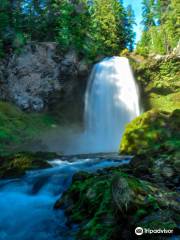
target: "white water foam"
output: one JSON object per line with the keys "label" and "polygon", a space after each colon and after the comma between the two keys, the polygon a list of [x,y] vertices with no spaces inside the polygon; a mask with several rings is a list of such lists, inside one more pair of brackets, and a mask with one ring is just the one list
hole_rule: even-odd
{"label": "white water foam", "polygon": [[87,88],[85,100],[85,132],[81,138],[81,145],[80,152],[117,152],[120,141],[125,128],[125,125],[140,114],[139,101],[139,96],[138,91],[128,59],[123,57],[112,57],[110,58],[106,58],[102,61],[94,66],[89,81]]}

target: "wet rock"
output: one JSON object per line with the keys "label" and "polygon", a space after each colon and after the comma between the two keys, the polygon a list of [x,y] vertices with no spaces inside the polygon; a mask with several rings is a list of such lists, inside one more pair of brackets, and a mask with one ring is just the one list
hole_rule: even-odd
{"label": "wet rock", "polygon": [[54,205],[54,209],[58,209],[61,208],[62,209],[64,205],[64,204],[63,200],[62,202],[60,198],[59,201],[58,199]]}
{"label": "wet rock", "polygon": [[77,181],[82,181],[88,178],[88,176],[89,176],[91,175],[86,172],[81,171],[79,172],[73,176],[72,182]]}
{"label": "wet rock", "polygon": [[32,97],[25,93],[25,94],[19,96],[15,96],[15,100],[17,105],[23,110],[27,110],[30,109],[37,112],[41,112],[44,108],[44,103],[43,99],[42,99],[38,97]]}
{"label": "wet rock", "polygon": [[31,170],[50,167],[52,166],[46,161],[56,158],[57,158],[57,154],[53,153],[43,152],[38,152],[34,153],[30,152],[21,152],[23,153],[18,153],[12,154],[5,156],[0,156],[0,178],[10,178],[19,177],[23,175],[27,170]]}

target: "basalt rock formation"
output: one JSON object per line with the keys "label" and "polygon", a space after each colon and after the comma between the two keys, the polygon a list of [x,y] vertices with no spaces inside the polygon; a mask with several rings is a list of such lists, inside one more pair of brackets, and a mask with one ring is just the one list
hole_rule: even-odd
{"label": "basalt rock formation", "polygon": [[[47,42],[39,43],[31,42],[24,47],[19,54],[14,54],[1,64],[0,71],[0,99],[13,102],[22,109],[25,110],[39,112],[53,107],[58,102],[64,104],[64,102],[69,101],[74,97],[80,85],[84,86],[88,75],[88,65],[82,60],[80,61],[75,51],[71,50],[65,54],[59,52],[57,44],[52,42]],[[83,80],[83,85],[81,80]]]}

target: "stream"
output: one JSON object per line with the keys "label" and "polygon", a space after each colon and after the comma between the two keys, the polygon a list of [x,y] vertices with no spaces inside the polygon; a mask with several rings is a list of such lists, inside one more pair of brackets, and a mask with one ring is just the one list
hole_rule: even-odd
{"label": "stream", "polygon": [[71,184],[72,176],[76,173],[80,171],[96,172],[100,169],[129,163],[130,159],[129,157],[121,157],[116,154],[111,154],[99,155],[94,154],[90,155],[81,155],[65,157],[51,161],[52,168],[32,171],[28,171],[24,177],[10,180],[0,180],[0,240],[67,240],[74,239],[73,235],[77,228],[75,225],[74,228],[70,229],[66,226],[66,219],[63,210],[54,210],[53,207],[56,201],[68,187]]}

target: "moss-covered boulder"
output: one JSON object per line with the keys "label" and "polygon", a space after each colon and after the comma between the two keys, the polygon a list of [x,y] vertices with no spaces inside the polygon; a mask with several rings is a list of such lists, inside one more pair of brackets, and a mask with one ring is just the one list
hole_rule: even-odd
{"label": "moss-covered boulder", "polygon": [[180,147],[180,135],[179,131],[180,121],[180,110],[176,110],[171,114],[164,112],[160,112],[156,110],[152,110],[142,114],[127,125],[120,145],[120,153],[123,154],[137,155],[142,154],[150,154],[163,152],[162,153],[169,151],[178,150]]}
{"label": "moss-covered boulder", "polygon": [[27,170],[32,170],[42,168],[46,168],[51,166],[49,165],[47,161],[52,159],[57,158],[57,154],[53,153],[38,152],[34,153],[28,152],[23,152],[19,153],[13,154],[6,156],[0,156],[0,178],[8,178],[19,177],[23,175]]}
{"label": "moss-covered boulder", "polygon": [[180,215],[180,208],[178,202],[179,194],[168,190],[164,190],[154,184],[144,181],[142,181],[123,172],[117,168],[96,174],[79,173],[74,176],[71,186],[63,195],[61,199],[56,202],[55,209],[64,209],[66,214],[68,217],[68,225],[75,224],[79,226],[76,239],[87,240],[104,240],[135,239],[134,231],[137,226],[147,227],[151,226],[152,229],[168,227],[174,228],[178,226],[178,222]]}

